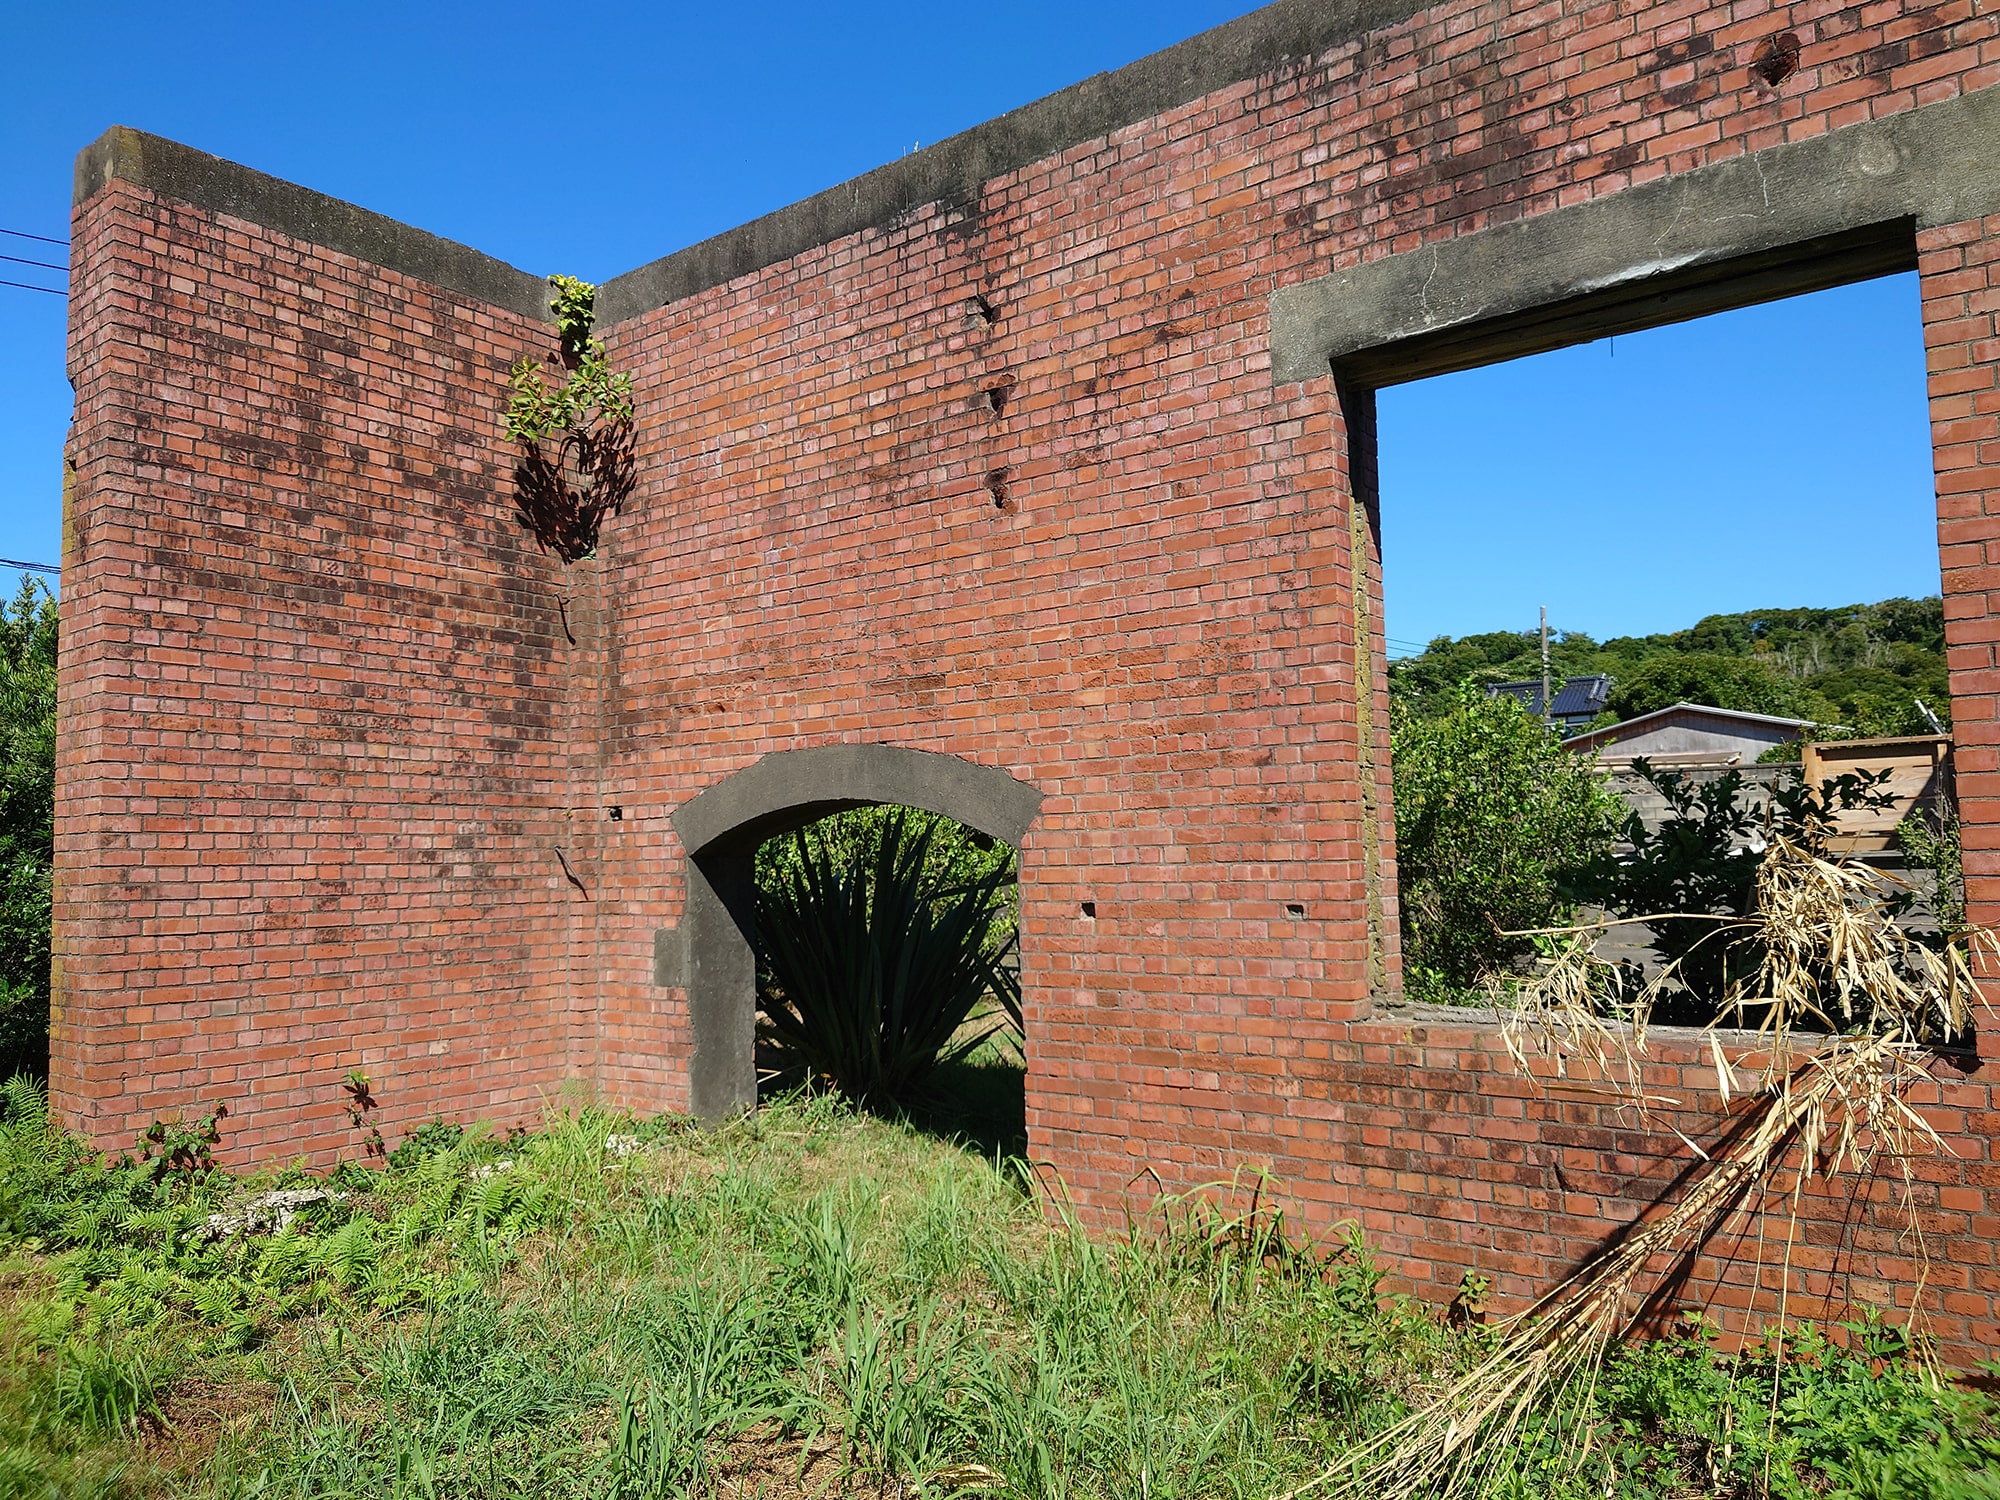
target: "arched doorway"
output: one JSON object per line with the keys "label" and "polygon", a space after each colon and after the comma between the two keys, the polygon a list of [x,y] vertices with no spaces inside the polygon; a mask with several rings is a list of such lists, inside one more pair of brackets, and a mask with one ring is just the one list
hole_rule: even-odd
{"label": "arched doorway", "polygon": [[1041,791],[1007,773],[943,754],[864,743],[774,752],[709,788],[675,811],[672,821],[688,854],[688,893],[684,920],[685,976],[693,1041],[689,1086],[690,1110],[701,1120],[717,1120],[753,1107],[756,1099],[755,1028],[754,864],[757,849],[764,841],[846,808],[888,803],[940,814],[1018,849],[1041,808]]}

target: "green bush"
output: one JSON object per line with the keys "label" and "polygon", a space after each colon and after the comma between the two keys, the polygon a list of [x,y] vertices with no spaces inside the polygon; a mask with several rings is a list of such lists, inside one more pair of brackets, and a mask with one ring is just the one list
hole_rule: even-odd
{"label": "green bush", "polygon": [[1019,1028],[1018,980],[1008,964],[1017,940],[1012,914],[1013,860],[987,861],[985,870],[960,883],[955,862],[933,857],[942,819],[893,808],[868,836],[843,839],[844,830],[801,829],[767,864],[768,882],[758,885],[757,916],[763,1033],[810,1075],[826,1079],[857,1100],[880,1104],[910,1102],[940,1064],[964,1059],[998,1028],[967,1026],[990,1004]]}
{"label": "green bush", "polygon": [[[1707,1330],[1614,1347],[1593,1391],[1526,1424],[1501,1462],[1489,1493],[1553,1500],[1590,1500],[1607,1495],[1664,1500],[1699,1494],[1799,1500],[1838,1496],[1850,1500],[1970,1500],[2000,1496],[2000,1442],[1991,1398],[1941,1384],[1900,1329],[1868,1316],[1827,1328],[1801,1322],[1733,1354],[1717,1351]],[[1577,1435],[1586,1422],[1592,1431],[1589,1456],[1578,1462]]]}
{"label": "green bush", "polygon": [[1918,813],[1899,824],[1898,841],[1913,869],[1925,871],[1930,877],[1929,889],[1924,893],[1938,932],[1947,939],[1963,939],[1969,932],[1964,882],[1960,820],[1952,797],[1943,793],[1930,814]]}
{"label": "green bush", "polygon": [[23,1071],[41,1076],[47,1069],[50,986],[55,724],[57,675],[57,607],[53,596],[36,580],[28,578],[10,604],[0,608],[0,1079]]}
{"label": "green bush", "polygon": [[1530,953],[1532,943],[1505,932],[1558,925],[1571,911],[1570,885],[1580,872],[1609,850],[1615,818],[1622,810],[1589,763],[1562,749],[1554,734],[1510,697],[1491,698],[1467,685],[1440,717],[1398,714],[1393,729],[1393,783],[1404,965],[1410,991],[1424,998],[1451,999]]}

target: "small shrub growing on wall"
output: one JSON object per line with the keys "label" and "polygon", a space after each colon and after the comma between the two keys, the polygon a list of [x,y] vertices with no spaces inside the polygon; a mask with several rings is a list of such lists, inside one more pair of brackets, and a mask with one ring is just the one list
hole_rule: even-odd
{"label": "small shrub growing on wall", "polygon": [[1602,785],[1594,767],[1563,749],[1554,734],[1511,697],[1489,698],[1475,686],[1462,687],[1446,712],[1432,718],[1399,712],[1393,728],[1393,785],[1405,982],[1416,998],[1451,1000],[1530,954],[1531,942],[1507,932],[1555,925],[1567,917],[1572,882],[1609,848],[1621,805]]}
{"label": "small shrub growing on wall", "polygon": [[512,369],[506,435],[522,447],[523,457],[516,470],[517,500],[522,521],[542,544],[570,563],[594,553],[603,517],[616,511],[631,488],[633,403],[631,375],[612,371],[602,342],[592,337],[595,287],[570,276],[551,276],[551,309],[557,316],[561,363],[568,373],[561,385],[551,384],[540,360],[523,359]]}

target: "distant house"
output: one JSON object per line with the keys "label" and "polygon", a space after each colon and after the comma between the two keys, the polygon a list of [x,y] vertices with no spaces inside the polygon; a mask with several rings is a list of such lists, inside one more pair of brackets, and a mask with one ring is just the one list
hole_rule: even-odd
{"label": "distant house", "polygon": [[1542,685],[1539,680],[1487,684],[1488,697],[1510,696],[1521,702],[1529,717],[1540,718],[1546,717],[1565,729],[1577,729],[1604,711],[1613,682],[1611,676],[1599,674],[1569,678],[1557,689],[1548,714],[1544,715],[1541,701]]}
{"label": "distant house", "polygon": [[1803,740],[1814,727],[1810,721],[1741,712],[1684,702],[1564,740],[1566,748],[1593,755],[1605,763],[1627,763],[1641,755],[1661,765],[1700,766],[1751,765],[1773,746]]}

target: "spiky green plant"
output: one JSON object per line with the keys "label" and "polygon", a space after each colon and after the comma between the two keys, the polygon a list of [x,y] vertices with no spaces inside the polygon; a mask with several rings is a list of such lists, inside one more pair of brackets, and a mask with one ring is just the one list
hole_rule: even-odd
{"label": "spiky green plant", "polygon": [[1006,964],[1016,945],[1005,897],[1014,877],[1011,865],[1002,865],[963,885],[949,886],[928,866],[938,819],[901,809],[883,825],[879,841],[842,854],[810,828],[798,832],[780,878],[757,893],[762,1032],[809,1075],[830,1082],[855,1100],[880,1105],[913,1100],[940,1064],[962,1060],[1004,1025],[1020,1026],[1018,980]]}

